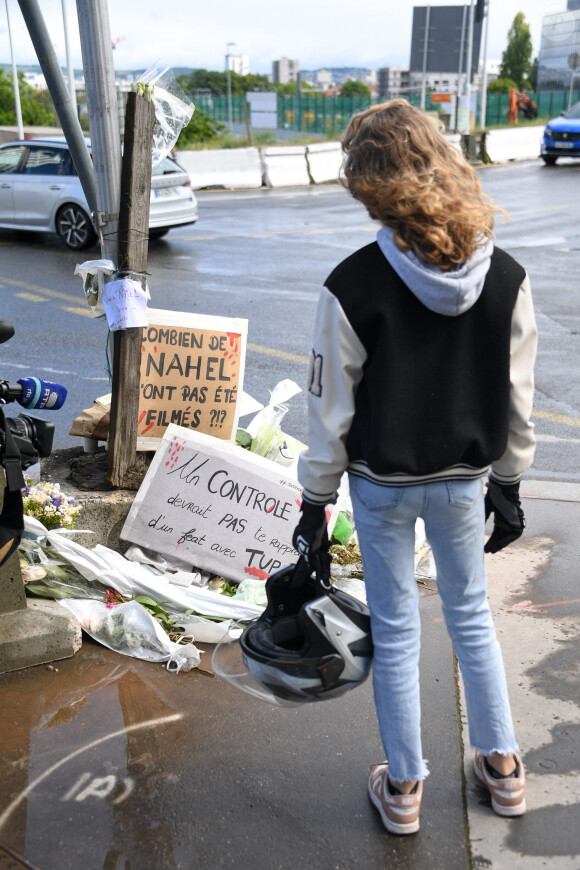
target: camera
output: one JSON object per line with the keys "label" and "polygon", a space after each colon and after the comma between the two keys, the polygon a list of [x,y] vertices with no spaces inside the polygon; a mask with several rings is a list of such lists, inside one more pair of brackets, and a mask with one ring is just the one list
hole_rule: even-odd
{"label": "camera", "polygon": [[[66,397],[66,391],[58,385],[47,384],[34,378],[26,378],[15,384],[5,381],[0,381],[0,464],[4,465],[8,454],[12,460],[18,451],[21,469],[25,470],[38,462],[40,458],[45,458],[51,455],[55,424],[21,413],[17,418],[5,417],[1,409],[3,405],[16,401],[28,407],[48,407],[46,400],[47,388],[53,395],[57,387]],[[0,320],[0,343],[7,341],[14,335],[14,326],[7,321]],[[35,394],[31,394],[28,381],[39,388]],[[59,404],[52,403],[56,408],[60,406],[65,399],[58,395]]]}
{"label": "camera", "polygon": [[51,455],[55,424],[37,419],[28,415],[21,414],[16,418],[4,418],[4,428],[0,425],[0,463],[4,464],[6,441],[6,428],[8,429],[19,452],[21,468],[25,470],[38,462],[40,458],[45,458]]}

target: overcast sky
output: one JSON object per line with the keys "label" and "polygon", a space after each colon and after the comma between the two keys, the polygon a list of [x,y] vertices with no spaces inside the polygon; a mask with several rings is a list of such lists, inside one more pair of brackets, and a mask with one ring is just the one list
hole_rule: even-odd
{"label": "overcast sky", "polygon": [[[166,5],[158,0],[108,0],[111,39],[117,41],[114,57],[116,70],[142,69],[158,61],[172,67],[201,67],[223,71],[227,44],[232,42],[231,53],[248,55],[251,73],[270,74],[272,60],[285,56],[299,61],[302,70],[334,66],[355,66],[376,69],[382,66],[409,64],[413,6],[422,4],[409,0],[368,0],[358,3],[348,0],[289,0],[285,2],[274,0],[174,0]],[[548,13],[565,11],[567,0],[490,0],[487,59],[500,59],[507,42],[507,33],[516,14],[522,10],[531,29],[534,56],[538,55],[542,17]],[[38,63],[17,0],[7,0],[16,64]],[[59,60],[66,66],[62,0],[41,0],[40,5]],[[69,40],[74,66],[80,69],[82,64],[75,0],[65,0],[69,26]],[[11,63],[5,1],[0,6],[0,62]],[[458,5],[449,0],[436,0],[429,5]]]}

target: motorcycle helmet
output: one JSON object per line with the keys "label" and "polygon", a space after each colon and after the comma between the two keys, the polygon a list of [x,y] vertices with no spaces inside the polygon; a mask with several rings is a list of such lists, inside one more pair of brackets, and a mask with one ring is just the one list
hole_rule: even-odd
{"label": "motorcycle helmet", "polygon": [[[289,565],[270,576],[266,585],[268,605],[261,617],[246,627],[239,640],[238,652],[241,656],[242,666],[224,667],[224,657],[214,653],[214,670],[238,688],[272,703],[280,705],[302,704],[338,697],[363,682],[369,676],[373,654],[368,606],[351,595],[332,587],[329,576],[326,581],[312,576],[306,561],[301,559],[297,565]],[[235,651],[229,648],[230,660]]]}

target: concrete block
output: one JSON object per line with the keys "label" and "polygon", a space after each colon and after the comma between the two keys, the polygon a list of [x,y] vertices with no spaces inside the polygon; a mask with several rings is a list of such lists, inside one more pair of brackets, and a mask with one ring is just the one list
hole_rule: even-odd
{"label": "concrete block", "polygon": [[487,152],[492,162],[504,162],[514,160],[522,160],[539,158],[540,152],[540,144],[544,126],[527,126],[522,128],[514,127],[502,129],[495,129],[488,131],[486,141]]}
{"label": "concrete block", "polygon": [[310,179],[306,157],[306,146],[270,146],[262,149],[262,158],[264,165],[264,182],[271,187],[283,187],[305,185],[310,185]]}
{"label": "concrete block", "polygon": [[40,664],[71,657],[79,650],[82,644],[82,634],[80,626],[75,617],[54,601],[41,599],[36,600],[28,599],[27,609],[0,615],[0,674]]}
{"label": "concrete block", "polygon": [[184,151],[178,152],[177,161],[188,171],[193,189],[200,189],[216,187],[229,189],[258,188],[262,187],[262,168],[260,156],[258,149],[254,147],[249,148],[221,149],[198,151]]}
{"label": "concrete block", "polygon": [[0,615],[17,611],[23,611],[26,607],[26,600],[20,567],[18,551],[16,551],[8,558],[4,564],[0,566]]}
{"label": "concrete block", "polygon": [[341,170],[344,157],[340,142],[325,142],[313,144],[306,146],[306,156],[309,170],[312,181],[316,184],[335,181],[339,180]]}

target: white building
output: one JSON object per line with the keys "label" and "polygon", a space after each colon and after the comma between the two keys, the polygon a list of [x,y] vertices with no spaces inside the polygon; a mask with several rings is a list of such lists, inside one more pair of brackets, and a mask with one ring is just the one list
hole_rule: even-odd
{"label": "white building", "polygon": [[272,62],[272,81],[275,83],[285,84],[297,80],[300,69],[299,61],[295,59],[290,59],[285,56],[280,59]]}
{"label": "white building", "polygon": [[25,72],[23,75],[25,82],[36,90],[46,90],[47,86],[45,78],[42,73],[29,72]]}
{"label": "white building", "polygon": [[324,90],[329,89],[334,83],[332,74],[329,70],[323,69],[317,71],[315,77],[315,82],[316,86]]}
{"label": "white building", "polygon": [[378,71],[378,80],[379,94],[382,99],[393,99],[406,96],[410,89],[410,76],[409,67],[398,66],[382,67]]}
{"label": "white building", "polygon": [[242,76],[248,75],[250,71],[249,59],[249,55],[241,55],[227,54],[225,57],[225,69]]}

